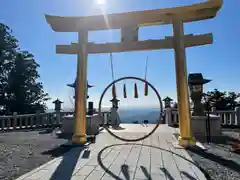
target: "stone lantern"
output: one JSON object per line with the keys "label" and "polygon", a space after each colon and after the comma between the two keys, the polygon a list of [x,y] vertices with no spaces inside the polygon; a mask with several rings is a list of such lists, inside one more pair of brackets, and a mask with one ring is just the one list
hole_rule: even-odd
{"label": "stone lantern", "polygon": [[58,99],[52,102],[55,104],[55,111],[60,111],[61,109],[61,105],[63,102]]}
{"label": "stone lantern", "polygon": [[[76,79],[75,82],[71,84],[67,84],[67,86],[74,88],[76,91]],[[87,89],[90,88],[95,87],[93,85],[89,85],[87,81]],[[89,98],[88,94],[87,96],[87,100]],[[75,95],[73,98],[75,99]]]}
{"label": "stone lantern", "polygon": [[55,104],[56,119],[56,123],[59,125],[61,121],[61,114],[60,113],[61,109],[61,105],[63,102],[58,99],[52,102]]}
{"label": "stone lantern", "polygon": [[120,100],[116,99],[118,98],[114,98],[111,100],[109,101],[112,102],[112,107],[114,108],[118,108],[118,104]]}
{"label": "stone lantern", "polygon": [[165,108],[171,108],[171,102],[174,100],[172,99],[171,98],[167,96],[167,97],[163,99]]}
{"label": "stone lantern", "polygon": [[203,84],[205,84],[211,81],[212,80],[204,79],[201,73],[191,73],[193,74],[189,74],[188,78],[188,82],[190,91],[190,96],[193,102],[193,111],[192,115],[195,116],[203,116],[205,115],[204,111],[204,107],[201,101],[202,100],[203,92]]}

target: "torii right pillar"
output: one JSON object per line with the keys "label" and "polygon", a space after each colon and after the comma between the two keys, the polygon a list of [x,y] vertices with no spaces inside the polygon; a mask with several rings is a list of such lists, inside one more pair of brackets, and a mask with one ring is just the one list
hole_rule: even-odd
{"label": "torii right pillar", "polygon": [[175,57],[176,78],[177,92],[178,105],[179,123],[180,135],[178,141],[179,141],[179,145],[184,147],[191,146],[196,144],[196,142],[192,136],[191,125],[190,107],[189,98],[188,86],[187,79],[187,73],[186,56],[184,42],[184,25],[182,21],[174,18],[173,23],[173,32],[174,36],[173,41],[174,45]]}

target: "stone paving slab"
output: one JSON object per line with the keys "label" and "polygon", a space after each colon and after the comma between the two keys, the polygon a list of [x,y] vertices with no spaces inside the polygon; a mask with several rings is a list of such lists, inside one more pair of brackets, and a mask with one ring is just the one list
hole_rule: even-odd
{"label": "stone paving slab", "polygon": [[[204,175],[194,163],[192,159],[184,149],[176,149],[173,144],[177,142],[177,140],[173,134],[175,130],[165,125],[161,125],[161,126],[154,135],[142,141],[135,143],[125,143],[114,138],[105,132],[100,133],[97,137],[95,144],[91,144],[87,149],[79,148],[81,147],[75,148],[68,152],[62,157],[57,158],[46,164],[20,177],[16,180],[108,180],[112,179],[123,180],[142,180],[146,179],[155,180],[204,180],[206,179]],[[129,129],[125,124],[126,129],[115,131],[119,136],[129,138],[139,137],[146,134],[146,129],[150,129],[152,126],[145,127],[141,126],[135,126],[136,129],[132,132],[130,131],[135,128],[133,124]]]}

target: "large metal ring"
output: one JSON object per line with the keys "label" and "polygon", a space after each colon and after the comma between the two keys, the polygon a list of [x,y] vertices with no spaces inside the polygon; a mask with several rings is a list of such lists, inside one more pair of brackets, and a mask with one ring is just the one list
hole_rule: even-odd
{"label": "large metal ring", "polygon": [[133,139],[126,139],[118,136],[109,130],[109,128],[104,124],[103,126],[108,133],[114,137],[120,140],[127,142],[133,142],[140,141],[147,138],[153,134],[156,131],[160,124],[162,117],[163,112],[163,108],[161,98],[158,92],[154,86],[147,81],[143,79],[137,77],[133,77],[129,76],[127,77],[123,77],[113,81],[106,87],[101,95],[99,103],[99,107],[98,111],[99,115],[100,116],[102,121],[104,122],[104,119],[101,112],[102,101],[105,94],[110,87],[114,84],[120,81],[128,79],[138,80],[144,83],[148,83],[146,84],[151,87],[151,88],[155,93],[159,102],[159,106],[160,110],[159,115],[159,119],[157,121],[156,125],[151,132],[144,136],[139,138]]}

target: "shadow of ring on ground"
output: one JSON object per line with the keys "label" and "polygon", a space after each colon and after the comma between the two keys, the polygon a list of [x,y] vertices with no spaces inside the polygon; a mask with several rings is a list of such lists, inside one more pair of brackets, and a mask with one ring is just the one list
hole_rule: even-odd
{"label": "shadow of ring on ground", "polygon": [[[136,145],[141,146],[153,148],[168,152],[172,153],[189,162],[198,168],[202,171],[206,178],[206,179],[210,179],[209,175],[199,166],[195,163],[180,155],[173,152],[156,146],[140,144],[138,143],[123,143],[119,144],[115,144],[107,146],[101,150],[98,154],[97,159],[98,163],[104,171],[115,179],[118,180],[125,180],[119,177],[119,176],[115,174],[106,167],[103,163],[101,157],[102,157],[102,153],[107,149],[115,146],[132,145]],[[182,174],[184,172],[185,177],[187,175],[188,178],[192,180],[196,180],[196,179],[186,172],[184,170],[183,172],[181,171]],[[172,178],[174,180],[168,172],[166,174],[166,169],[164,168],[165,169],[164,172],[166,176],[170,179]],[[124,174],[125,178],[130,175],[126,175],[127,173],[125,172]],[[124,166],[123,164],[121,168],[128,169],[123,167]],[[147,174],[145,173],[147,172],[143,171],[144,174]],[[142,170],[144,169],[141,166]],[[159,171],[161,170],[163,169],[159,169]],[[147,178],[151,179],[150,177]],[[126,164],[125,166],[127,166]]]}

